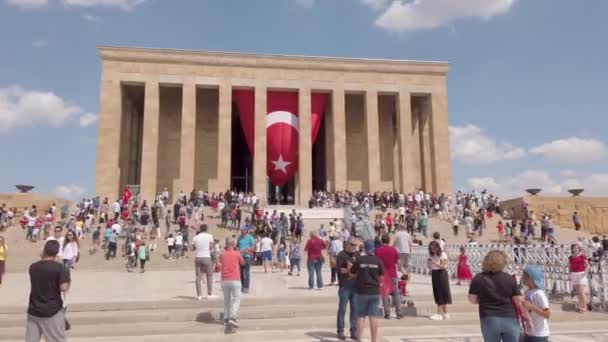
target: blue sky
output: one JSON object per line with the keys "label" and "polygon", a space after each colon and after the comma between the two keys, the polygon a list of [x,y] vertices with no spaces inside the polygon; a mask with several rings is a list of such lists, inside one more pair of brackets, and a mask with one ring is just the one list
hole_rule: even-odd
{"label": "blue sky", "polygon": [[0,60],[0,144],[3,156],[0,171],[0,192],[12,192],[17,183],[34,184],[39,192],[74,197],[92,193],[93,189],[100,67],[96,45],[107,45],[218,50],[244,52],[434,60],[448,61],[451,65],[448,82],[454,188],[487,188],[506,196],[519,194],[526,187],[543,187],[547,193],[565,193],[566,189],[581,186],[596,195],[608,195],[608,96],[606,84],[608,48],[606,44],[608,1],[584,2],[565,0],[343,0],[0,0],[0,40],[3,44]]}

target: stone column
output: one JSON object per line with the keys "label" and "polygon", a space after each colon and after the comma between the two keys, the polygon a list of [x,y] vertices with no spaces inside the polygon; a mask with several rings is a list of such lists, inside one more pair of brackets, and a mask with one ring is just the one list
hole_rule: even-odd
{"label": "stone column", "polygon": [[218,136],[217,183],[217,189],[223,192],[230,188],[231,178],[231,150],[232,106],[232,88],[230,83],[226,80],[220,84],[219,91],[219,105]]}
{"label": "stone column", "polygon": [[419,120],[420,128],[420,150],[421,156],[422,184],[424,192],[435,192],[433,172],[433,158],[431,148],[432,144],[431,139],[431,122],[433,114],[431,104],[431,95],[424,99],[424,103],[420,112]]}
{"label": "stone column", "polygon": [[188,194],[194,188],[195,168],[196,134],[196,84],[192,81],[190,82],[185,82],[182,87],[182,106],[180,152],[180,177],[174,186],[173,193],[178,194],[180,190]]}
{"label": "stone column", "polygon": [[410,92],[406,90],[401,90],[397,97],[397,113],[396,117],[397,125],[397,143],[398,157],[395,161],[398,165],[398,173],[394,176],[399,178],[400,192],[407,193],[414,191],[415,187],[415,179],[417,170],[412,167],[413,158],[411,133],[412,129],[411,115],[411,98]]}
{"label": "stone column", "polygon": [[380,151],[379,140],[378,93],[375,91],[366,91],[365,105],[366,107],[364,118],[364,122],[367,140],[367,164],[368,166],[367,191],[374,192],[380,188]]}
{"label": "stone column", "polygon": [[121,171],[119,167],[120,146],[120,138],[122,115],[122,94],[120,81],[102,79],[100,87],[100,102],[98,128],[97,153],[95,184],[95,194],[103,198],[108,197],[110,201],[117,199],[120,193],[120,187]]}
{"label": "stone column", "polygon": [[298,144],[299,148],[298,157],[298,193],[299,197],[295,203],[302,206],[306,204],[312,195],[312,152],[311,129],[311,89],[307,87],[299,88],[299,139]]}
{"label": "stone column", "polygon": [[447,98],[447,91],[445,87],[442,87],[433,91],[431,95],[431,100],[432,114],[430,120],[430,129],[431,153],[433,160],[433,170],[432,174],[434,191],[438,193],[451,193],[452,189],[450,145],[449,138]]}
{"label": "stone column", "polygon": [[253,190],[256,195],[262,204],[266,204],[267,202],[266,186],[267,182],[267,158],[266,135],[266,122],[267,100],[267,90],[266,86],[255,86],[255,111],[254,138],[253,183]]}
{"label": "stone column", "polygon": [[347,163],[346,144],[345,102],[345,94],[343,88],[334,88],[332,91],[332,125],[331,127],[333,143],[333,181],[331,191],[344,191],[347,187],[347,178],[346,167]]}
{"label": "stone column", "polygon": [[159,135],[159,83],[155,81],[150,81],[145,83],[144,111],[142,149],[141,174],[140,182],[142,198],[149,202],[154,200],[157,190],[157,171]]}

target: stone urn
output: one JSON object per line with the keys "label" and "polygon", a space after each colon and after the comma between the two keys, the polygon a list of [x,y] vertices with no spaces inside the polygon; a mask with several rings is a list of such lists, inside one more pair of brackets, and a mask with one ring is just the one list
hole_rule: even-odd
{"label": "stone urn", "polygon": [[27,193],[33,189],[34,187],[35,186],[27,185],[15,185],[16,188],[22,193]]}
{"label": "stone urn", "polygon": [[569,189],[568,192],[574,196],[572,197],[576,197],[578,196],[585,191],[583,190],[585,189]]}
{"label": "stone urn", "polygon": [[541,192],[542,190],[543,189],[534,188],[532,189],[526,189],[525,191],[531,195],[534,196]]}

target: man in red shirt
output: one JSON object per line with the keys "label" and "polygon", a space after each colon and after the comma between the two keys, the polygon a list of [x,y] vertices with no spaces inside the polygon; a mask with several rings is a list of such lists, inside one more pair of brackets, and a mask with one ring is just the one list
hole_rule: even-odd
{"label": "man in red shirt", "polygon": [[[391,287],[390,296],[392,296],[392,300],[395,307],[396,314],[396,318],[400,319],[403,317],[400,306],[401,302],[400,294],[398,288],[398,282],[397,265],[399,264],[400,258],[399,254],[395,247],[390,245],[390,236],[387,234],[383,234],[381,238],[382,245],[375,250],[375,255],[380,258],[383,264],[385,276],[386,277],[390,278]],[[390,319],[390,308],[389,297],[383,295],[384,319]]]}
{"label": "man in red shirt", "polygon": [[322,290],[323,285],[322,276],[322,267],[324,260],[322,253],[323,249],[326,249],[326,245],[324,241],[318,237],[317,231],[310,231],[310,238],[307,242],[305,246],[305,250],[307,253],[308,284],[309,290],[311,290],[314,288],[314,278],[316,273],[317,286],[318,290]]}

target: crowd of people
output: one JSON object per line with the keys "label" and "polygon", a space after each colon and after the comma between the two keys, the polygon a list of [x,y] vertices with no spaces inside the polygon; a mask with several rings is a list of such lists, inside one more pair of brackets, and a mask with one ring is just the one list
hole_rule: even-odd
{"label": "crowd of people", "polygon": [[[80,240],[91,237],[90,255],[102,249],[106,259],[125,257],[127,271],[131,272],[139,265],[141,273],[162,239],[167,241],[166,258],[181,258],[192,250],[196,273],[195,289],[198,300],[217,298],[213,292],[213,274],[219,271],[224,299],[224,325],[237,329],[241,294],[251,291],[251,265],[259,265],[267,272],[283,272],[290,276],[300,277],[302,260],[306,262],[308,290],[321,290],[327,286],[338,286],[337,335],[340,340],[346,340],[345,310],[350,309],[349,330],[351,339],[361,340],[368,319],[373,342],[377,340],[379,307],[383,319],[404,318],[403,306],[409,277],[409,262],[413,246],[423,244],[419,236],[433,235],[428,247],[428,263],[437,313],[428,317],[433,320],[449,320],[448,306],[452,303],[445,240],[436,232],[430,234],[429,216],[453,222],[454,235],[458,236],[462,221],[471,240],[484,233],[486,219],[498,214],[505,218],[506,226],[500,221],[497,228],[501,239],[517,238],[514,233],[516,222],[507,220],[513,213],[501,211],[499,199],[485,191],[436,196],[419,191],[409,194],[387,193],[364,194],[315,192],[310,206],[336,207],[349,206],[358,219],[369,220],[374,234],[358,234],[354,227],[346,227],[342,220],[334,220],[317,228],[307,227],[299,213],[264,212],[256,195],[229,191],[220,194],[192,191],[189,197],[181,191],[172,206],[168,205],[168,193],[164,189],[151,205],[125,188],[122,198],[112,202],[98,197],[81,201],[72,212],[62,209],[58,216],[54,204],[42,213],[34,206],[24,209],[21,223],[28,241],[44,240],[41,260],[30,268],[32,282],[44,272],[57,274],[58,290],[33,286],[28,315],[28,336],[37,336],[35,331],[48,337],[58,333],[58,322],[64,320],[62,308],[71,282],[70,272],[80,260]],[[513,277],[503,272],[507,261],[502,252],[494,251],[486,256],[481,273],[472,277],[464,245],[457,259],[457,284],[470,283],[469,300],[479,305],[482,335],[489,341],[499,334],[506,341],[516,341],[507,336],[519,334],[524,326],[528,341],[546,341],[549,335],[547,323],[550,313],[543,290],[542,277],[537,269],[526,268],[523,284],[528,289],[523,297]],[[587,258],[575,244],[569,261],[572,281],[577,295],[579,312],[586,312]],[[536,217],[525,209],[520,238],[535,238]],[[220,226],[231,231],[223,242],[213,238],[207,224],[210,217],[220,218]],[[545,216],[539,221],[542,241],[554,241],[554,230],[550,217]],[[4,228],[12,225],[17,210],[2,207],[0,219]],[[8,252],[4,238],[0,236],[0,285]],[[324,282],[322,270],[328,264],[331,270],[331,282]],[[45,300],[53,300],[53,308],[43,312],[38,310]],[[51,259],[60,261],[62,268],[48,266]],[[501,303],[502,308],[492,308],[493,300]],[[201,287],[206,282],[206,296]],[[306,230],[309,239],[301,238]]]}

